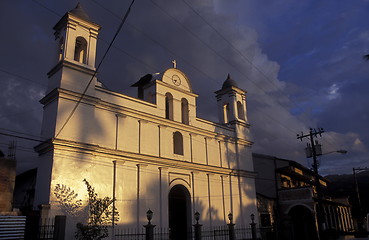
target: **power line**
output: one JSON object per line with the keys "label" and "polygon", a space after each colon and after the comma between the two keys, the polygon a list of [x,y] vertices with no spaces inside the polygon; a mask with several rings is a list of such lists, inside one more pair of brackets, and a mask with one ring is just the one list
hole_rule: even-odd
{"label": "power line", "polygon": [[[247,60],[247,58],[236,48],[217,30],[210,24],[206,20],[205,18],[201,16],[198,12],[194,11],[202,20],[206,23],[220,36],[232,47],[242,56]],[[145,35],[146,37],[147,38],[151,40],[168,51],[172,54],[177,56],[175,53],[167,48],[162,44],[148,35],[143,32],[133,25],[126,23],[128,24],[136,30]],[[181,25],[195,37],[205,45],[209,47],[206,42],[203,41],[191,31],[187,28],[183,26],[183,24],[178,21],[172,16],[163,9],[158,6],[158,5],[154,3],[157,6],[165,13],[172,18],[176,20],[177,23]],[[113,46],[114,48],[135,59],[139,62],[153,69],[154,69],[154,67],[144,62],[138,58],[130,54],[122,49],[115,46]],[[283,124],[279,121],[277,120],[269,114],[264,111],[262,111],[264,115],[265,115],[279,124],[283,127],[287,129],[295,134],[298,131],[294,131],[290,129],[290,126],[288,127]],[[119,19],[121,19],[120,17],[110,10],[94,0],[92,0],[95,4],[109,12],[114,16]],[[206,76],[211,80],[214,80],[213,78],[210,77],[205,73],[191,64],[190,65],[195,69]],[[211,48],[218,56],[223,58],[215,49]],[[50,9],[46,7],[35,1],[38,4],[46,9],[50,11]],[[56,13],[57,12],[51,10],[54,14],[60,16],[60,15]],[[234,66],[232,64],[228,62],[228,59],[227,62],[230,66]],[[268,96],[270,98],[265,92],[261,89],[265,94],[265,96]],[[256,87],[260,87],[259,86],[254,83]],[[284,109],[285,109],[282,105],[280,106]],[[190,5],[189,7],[194,10]],[[252,66],[256,68],[258,67],[254,66]],[[272,106],[269,102],[268,104]],[[215,80],[216,82],[220,82],[218,81]],[[289,112],[287,109],[285,110]],[[185,62],[187,62],[186,59]]]}
{"label": "power line", "polygon": [[28,133],[24,133],[17,131],[9,129],[4,128],[0,128],[0,130],[8,131],[14,133],[18,134],[27,135],[33,137],[41,138],[40,136]]}
{"label": "power line", "polygon": [[0,132],[0,135],[8,136],[18,138],[32,141],[43,142],[43,140],[35,139],[36,138],[25,137],[17,135],[11,134]]}
{"label": "power line", "polygon": [[58,137],[59,135],[62,131],[73,115],[79,105],[80,104],[88,89],[93,80],[101,66],[111,47],[120,31],[124,24],[131,10],[132,5],[134,4],[135,0],[132,0],[132,1],[121,22],[113,38],[110,43],[101,60],[93,74],[89,82],[85,88],[82,94],[77,103],[71,112],[55,137]]}
{"label": "power line", "polygon": [[199,17],[210,27],[225,41],[231,46],[233,50],[234,50],[245,60],[254,68],[260,73],[272,84],[279,90],[279,87],[258,67],[246,56],[238,49],[221,33],[208,21],[197,11],[188,3],[184,0],[182,0],[195,14]]}
{"label": "power line", "polygon": [[46,85],[47,84],[40,83],[36,81],[26,77],[20,75],[12,72],[10,72],[1,68],[0,67],[0,72],[6,73],[6,74],[14,76],[20,79],[26,80],[27,81],[32,82],[41,86],[45,87]]}

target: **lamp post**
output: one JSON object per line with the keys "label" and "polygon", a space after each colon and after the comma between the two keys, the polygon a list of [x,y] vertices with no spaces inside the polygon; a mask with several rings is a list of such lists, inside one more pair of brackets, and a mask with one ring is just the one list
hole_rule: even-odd
{"label": "lamp post", "polygon": [[252,240],[256,240],[256,223],[254,221],[255,215],[253,214],[250,215],[251,220],[250,227],[251,225]]}
{"label": "lamp post", "polygon": [[310,141],[305,149],[307,158],[313,158],[313,166],[316,192],[317,196],[317,229],[318,239],[323,239],[322,234],[325,227],[325,220],[323,214],[322,195],[321,190],[321,186],[319,178],[317,156],[319,156],[331,153],[337,152],[342,154],[346,154],[348,152],[345,150],[338,150],[322,154],[321,146],[318,142],[313,140],[325,132],[322,128],[318,128],[318,130],[310,128],[309,134],[297,134],[297,138],[301,140],[307,137]]}
{"label": "lamp post", "polygon": [[228,225],[229,233],[229,240],[235,240],[235,235],[234,226],[235,224],[233,222],[233,215],[231,212],[228,214],[229,224],[226,225]]}
{"label": "lamp post", "polygon": [[197,210],[194,215],[195,217],[196,223],[193,225],[195,230],[195,240],[201,240],[202,236],[201,235],[201,229],[202,225],[198,222],[200,218],[200,214]]}
{"label": "lamp post", "polygon": [[149,209],[146,213],[147,218],[148,220],[148,224],[144,226],[146,230],[146,240],[153,240],[154,238],[154,232],[153,230],[156,225],[151,224],[151,220],[153,216],[153,212]]}
{"label": "lamp post", "polygon": [[357,179],[356,172],[364,171],[369,170],[366,166],[365,168],[353,168],[353,174],[355,183],[355,187],[358,201],[359,211],[358,228],[359,232],[363,231],[364,229],[362,225],[363,225],[363,218],[361,200],[359,190]]}

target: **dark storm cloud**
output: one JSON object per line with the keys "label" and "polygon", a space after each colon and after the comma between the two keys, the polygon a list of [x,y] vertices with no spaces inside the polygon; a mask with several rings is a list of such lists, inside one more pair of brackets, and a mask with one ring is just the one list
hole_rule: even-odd
{"label": "dark storm cloud", "polygon": [[[128,19],[101,68],[97,77],[109,88],[135,97],[135,89],[128,87],[147,73],[161,72],[171,66],[171,60],[177,59],[178,68],[184,71],[190,79],[195,93],[199,94],[197,115],[217,122],[216,101],[213,92],[220,88],[228,73],[248,92],[248,114],[255,143],[254,151],[293,159],[305,164],[303,153],[304,143],[297,141],[296,134],[311,127],[325,127],[327,131],[322,140],[327,151],[342,148],[349,150],[349,155],[338,159],[322,158],[321,169],[329,173],[323,162],[328,163],[332,172],[347,172],[356,164],[364,164],[363,160],[368,154],[367,110],[369,102],[365,90],[369,87],[366,80],[369,73],[369,62],[363,62],[360,56],[369,53],[369,33],[366,29],[368,1],[319,1],[315,0],[303,1],[286,0],[273,2],[264,0],[234,1],[210,0],[204,1],[177,0],[173,1],[143,0],[135,3]],[[0,123],[2,128],[39,135],[43,109],[38,100],[42,97],[47,81],[46,74],[56,62],[55,45],[52,28],[64,13],[75,7],[76,1],[36,1],[2,1],[0,8],[0,31],[7,36],[0,39],[0,79],[3,89],[0,98]],[[99,36],[97,62],[99,62],[115,32],[130,2],[84,0],[81,4],[93,21],[103,26]],[[20,168],[24,170],[32,165],[23,155],[29,152],[19,152]],[[1,69],[23,76],[31,81],[1,72]],[[17,143],[29,149],[36,143],[22,142]],[[0,137],[3,148],[10,138]]]}

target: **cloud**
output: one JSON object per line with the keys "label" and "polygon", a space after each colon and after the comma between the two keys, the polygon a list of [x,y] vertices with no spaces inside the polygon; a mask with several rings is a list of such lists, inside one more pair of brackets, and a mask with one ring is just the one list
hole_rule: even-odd
{"label": "cloud", "polygon": [[[128,19],[97,75],[99,80],[112,90],[135,96],[135,89],[128,87],[146,73],[161,72],[171,66],[171,61],[176,58],[179,68],[186,73],[192,82],[195,93],[199,94],[197,105],[198,116],[215,121],[218,117],[214,91],[219,90],[228,73],[247,92],[248,114],[255,143],[253,151],[304,162],[304,144],[296,140],[296,133],[307,131],[309,127],[327,127],[327,132],[322,137],[336,143],[331,147],[347,147],[355,160],[360,161],[368,153],[367,146],[369,142],[368,115],[363,109],[369,109],[367,96],[369,68],[368,63],[362,61],[362,55],[369,53],[368,46],[369,33],[366,28],[367,14],[357,3],[329,1],[296,1],[288,0],[271,2],[258,0],[242,1],[192,1],[136,1]],[[2,38],[0,46],[0,67],[31,79],[37,84],[1,73],[0,78],[5,90],[0,95],[0,117],[0,124],[6,128],[38,134],[41,125],[42,107],[38,101],[43,95],[43,89],[48,80],[46,74],[55,62],[55,45],[52,28],[62,15],[75,6],[75,2],[45,2],[47,7],[61,16],[56,15],[36,3],[27,1],[11,1],[3,4],[0,10],[0,29],[8,29],[9,38]],[[92,19],[103,27],[99,35],[97,63],[99,62],[118,26],[122,15],[128,4],[109,1],[102,3],[106,10],[89,0],[81,2]],[[340,171],[350,165],[345,163],[336,166]]]}

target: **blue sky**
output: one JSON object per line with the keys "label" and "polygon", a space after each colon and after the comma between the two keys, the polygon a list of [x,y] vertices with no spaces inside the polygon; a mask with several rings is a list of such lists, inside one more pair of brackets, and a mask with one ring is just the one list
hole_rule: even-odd
{"label": "blue sky", "polygon": [[[348,155],[329,154],[321,157],[320,171],[324,174],[350,173],[353,167],[368,167],[369,139],[368,116],[369,112],[368,90],[369,62],[365,62],[361,56],[369,53],[369,1],[363,0],[308,0],[304,1],[286,0],[273,1],[261,0],[207,0],[203,1],[185,0],[136,0],[129,17],[100,71],[98,77],[108,88],[135,97],[135,91],[129,86],[147,73],[161,72],[170,67],[173,59],[177,60],[179,68],[187,74],[196,93],[200,95],[198,102],[198,116],[217,122],[216,102],[214,92],[220,88],[228,73],[247,91],[248,113],[254,144],[253,151],[295,160],[309,167],[309,162],[304,156],[303,149],[306,143],[297,140],[296,133],[307,132],[310,127],[323,127],[326,131],[319,140],[323,146],[323,153],[346,148]],[[55,45],[52,28],[64,13],[74,8],[78,1],[22,1],[1,1],[0,6],[0,29],[3,36],[0,40],[0,82],[4,88],[0,95],[0,131],[13,134],[24,133],[34,137],[39,136],[42,117],[42,106],[38,101],[43,97],[47,80],[46,74],[55,63]],[[98,48],[98,62],[107,47],[107,42],[111,40],[130,1],[112,1],[84,0],[80,3],[93,20],[102,26]],[[31,152],[35,143],[18,139],[19,172],[35,166],[38,162]],[[0,135],[0,149],[7,153],[6,145],[11,138]]]}

